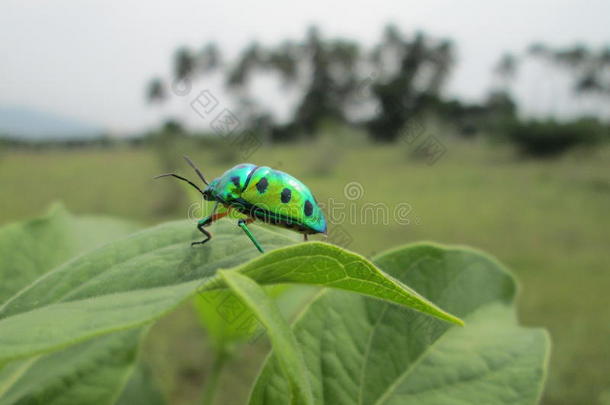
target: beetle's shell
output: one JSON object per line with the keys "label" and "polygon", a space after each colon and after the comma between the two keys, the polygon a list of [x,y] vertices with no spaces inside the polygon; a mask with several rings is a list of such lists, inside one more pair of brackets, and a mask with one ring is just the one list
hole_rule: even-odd
{"label": "beetle's shell", "polygon": [[241,164],[227,171],[218,180],[217,184],[211,184],[220,200],[248,215],[268,223],[280,225],[305,234],[326,233],[327,229],[326,221],[323,213],[309,188],[300,181],[289,174],[264,166],[257,167],[251,164]]}

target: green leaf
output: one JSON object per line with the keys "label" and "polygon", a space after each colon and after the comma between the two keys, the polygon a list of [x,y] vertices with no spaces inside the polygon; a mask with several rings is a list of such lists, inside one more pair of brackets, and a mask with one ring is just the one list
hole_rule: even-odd
{"label": "green leaf", "polygon": [[255,281],[235,271],[220,271],[220,277],[228,284],[231,289],[253,312],[264,326],[267,331],[280,366],[291,388],[291,394],[290,403],[296,403],[308,405],[313,405],[313,400],[306,367],[300,350],[288,324],[273,301]]}
{"label": "green leaf", "polygon": [[[52,351],[103,334],[135,327],[151,322],[170,311],[194,293],[199,285],[220,268],[230,268],[260,255],[234,223],[222,221],[212,228],[217,234],[213,241],[202,247],[191,247],[189,242],[202,238],[192,222],[181,221],[166,224],[139,232],[124,239],[115,241],[87,254],[80,256],[48,273],[5,303],[0,309],[0,364],[5,361]],[[270,250],[295,242],[295,240],[266,229],[257,229],[257,237]]]}
{"label": "green leaf", "polygon": [[235,307],[235,302],[240,300],[229,290],[218,292],[214,291],[198,294],[194,297],[193,304],[197,312],[200,323],[207,333],[208,340],[214,352],[218,354],[224,353],[228,354],[232,352],[234,344],[243,341],[247,340],[250,335],[253,331],[251,327],[240,326],[254,315],[246,307],[233,317],[227,317],[223,312],[223,308],[228,306]]}
{"label": "green leaf", "polygon": [[190,242],[201,237],[190,222],[182,221],[163,225],[137,233],[125,239],[112,242],[86,255],[82,255],[47,274],[7,302],[0,310],[0,362],[52,351],[103,334],[135,327],[149,323],[170,311],[198,291],[203,291],[218,269],[237,267],[253,258],[257,259],[237,269],[262,284],[287,283],[301,283],[323,285],[359,292],[418,309],[454,322],[460,322],[399,282],[386,276],[362,257],[322,243],[311,242],[281,249],[277,248],[294,243],[293,239],[264,228],[253,227],[260,242],[271,252],[261,256],[234,223],[222,220],[212,228],[219,235],[203,247],[191,247]]}
{"label": "green leaf", "polygon": [[[228,307],[235,307],[239,300],[231,290],[216,290],[202,293],[196,295],[193,302],[200,321],[207,333],[213,349],[216,353],[232,354],[236,344],[250,341],[258,336],[257,325],[250,320],[256,319],[251,311],[244,305],[234,317],[228,317],[224,309]],[[293,318],[313,296],[319,288],[302,285],[274,285],[265,287],[266,292],[277,304],[283,316],[287,319]]]}
{"label": "green leaf", "polygon": [[8,298],[51,269],[77,255],[109,241],[133,232],[137,229],[136,225],[128,222],[109,218],[83,217],[76,217],[71,214],[60,204],[55,204],[44,216],[34,219],[3,226],[0,230],[0,282],[0,304]]}
{"label": "green leaf", "polygon": [[[8,363],[0,372],[0,403],[72,403],[111,402],[120,391],[131,369],[134,356],[141,332],[136,330],[92,340],[46,356],[33,357]],[[79,254],[118,237],[126,235],[136,230],[136,225],[128,222],[109,218],[83,217],[72,215],[57,203],[42,217],[5,226],[0,229],[0,276],[4,282],[0,286],[0,302],[4,300],[57,265]]]}
{"label": "green leaf", "polygon": [[18,403],[29,404],[34,403],[58,405],[62,404],[113,403],[132,370],[137,351],[137,347],[142,330],[130,330],[94,339],[45,356],[19,361],[20,369],[13,379],[7,380],[4,389],[0,389],[0,404],[11,404]]}
{"label": "green leaf", "polygon": [[[357,404],[361,405],[404,404],[535,404],[539,399],[545,377],[549,351],[549,339],[544,330],[524,328],[517,324],[514,307],[516,285],[512,276],[495,261],[487,256],[469,249],[437,246],[430,244],[418,244],[381,254],[374,261],[386,272],[412,287],[439,305],[464,319],[467,326],[459,328],[403,307],[399,307],[365,297],[336,291],[325,291],[313,302],[292,328],[305,357],[316,404]],[[253,389],[250,405],[286,403],[290,390],[273,354],[267,361]]]}
{"label": "green leaf", "polygon": [[[464,325],[460,319],[444,311],[412,289],[381,271],[377,267],[361,256],[332,245],[318,242],[310,242],[305,244],[301,244],[276,251],[239,267],[238,271],[262,284],[298,283],[331,287],[356,292],[403,305],[456,324]],[[217,277],[211,279],[202,289],[202,291],[223,287],[222,281]]]}

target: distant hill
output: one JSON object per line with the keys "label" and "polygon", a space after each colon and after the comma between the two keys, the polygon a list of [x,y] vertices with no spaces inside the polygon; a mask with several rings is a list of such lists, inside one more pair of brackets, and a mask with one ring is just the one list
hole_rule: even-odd
{"label": "distant hill", "polygon": [[51,113],[40,111],[25,107],[6,107],[0,106],[0,137],[7,137],[20,139],[37,140],[62,139],[91,138],[99,135],[103,133],[104,129],[95,125]]}

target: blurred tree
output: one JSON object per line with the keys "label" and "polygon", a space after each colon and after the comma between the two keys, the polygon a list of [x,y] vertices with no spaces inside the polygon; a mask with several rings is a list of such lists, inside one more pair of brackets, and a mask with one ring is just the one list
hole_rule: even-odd
{"label": "blurred tree", "polygon": [[548,158],[559,156],[575,146],[590,146],[602,141],[608,141],[609,125],[593,118],[582,118],[568,122],[559,122],[555,120],[537,121],[520,121],[514,120],[507,128],[507,134],[509,138],[517,147],[522,154],[527,156]]}
{"label": "blurred tree", "polygon": [[167,97],[167,93],[165,85],[161,78],[152,78],[148,85],[146,96],[148,103],[161,103],[165,101]]}
{"label": "blurred tree", "polygon": [[517,73],[517,68],[518,62],[516,58],[513,54],[509,53],[505,53],[500,59],[494,68],[494,72],[500,81],[500,87],[504,92],[508,92],[512,82],[515,78]]}
{"label": "blurred tree", "polygon": [[601,47],[597,50],[591,49],[581,44],[563,48],[553,48],[547,45],[540,43],[535,43],[528,48],[528,55],[535,58],[546,61],[549,65],[566,70],[573,76],[573,89],[576,94],[588,96],[601,96],[606,98],[610,98],[610,46]]}
{"label": "blurred tree", "polygon": [[[171,119],[165,121],[162,128],[151,136],[161,173],[167,173],[176,171],[180,164],[180,160],[178,150],[178,141],[185,133],[184,129],[178,121]],[[168,215],[177,212],[180,208],[184,206],[184,189],[174,182],[163,182],[164,192],[160,193],[155,205],[155,210],[158,215]]]}
{"label": "blurred tree", "polygon": [[437,47],[432,49],[429,57],[434,65],[434,67],[428,90],[428,93],[438,96],[446,83],[451,70],[455,63],[455,59],[454,55],[452,42],[444,39]]}
{"label": "blurred tree", "polygon": [[229,71],[226,84],[231,90],[243,90],[247,83],[254,69],[264,67],[264,59],[263,50],[258,43],[253,42],[245,49],[233,68]]}
{"label": "blurred tree", "polygon": [[546,44],[539,42],[535,42],[529,46],[526,52],[526,54],[530,56],[537,57],[545,58],[549,56],[551,52],[551,51]]}
{"label": "blurred tree", "polygon": [[[419,33],[409,42],[395,25],[388,25],[385,29],[381,42],[369,52],[363,53],[357,43],[343,39],[324,39],[316,27],[310,27],[302,42],[286,41],[275,47],[266,48],[254,42],[246,47],[235,63],[227,66],[222,64],[220,52],[214,43],[207,43],[197,55],[186,47],[179,48],[174,54],[173,79],[178,80],[192,79],[197,75],[206,74],[221,67],[225,67],[225,83],[228,89],[238,100],[237,104],[241,110],[253,112],[246,117],[240,117],[245,122],[257,122],[259,117],[268,123],[271,116],[270,112],[251,107],[255,102],[248,92],[248,87],[255,73],[276,72],[284,86],[299,88],[302,95],[296,106],[292,121],[280,127],[274,126],[270,132],[274,139],[282,138],[289,139],[301,134],[312,138],[318,131],[320,124],[325,121],[344,122],[348,121],[350,109],[369,103],[378,105],[378,114],[368,125],[374,139],[388,141],[395,139],[410,117],[426,108],[431,108],[439,105],[439,98],[454,63],[453,46],[449,41],[434,41]],[[167,97],[161,79],[154,79],[149,85],[147,97],[150,101],[162,101]],[[362,92],[363,83],[370,91]],[[371,68],[376,71],[370,75]]]}
{"label": "blurred tree", "polygon": [[[220,50],[210,41],[197,52],[183,46],[174,53],[172,78],[176,80],[190,80],[222,68],[227,89],[236,97],[240,121],[249,129],[259,130],[276,140],[289,140],[301,135],[312,138],[319,132],[321,123],[328,122],[340,123],[358,119],[367,119],[366,127],[374,141],[395,141],[414,120],[422,120],[432,113],[456,122],[464,134],[474,134],[480,129],[492,129],[516,119],[516,105],[510,93],[510,88],[524,55],[503,54],[494,69],[498,85],[493,87],[486,101],[477,105],[444,99],[442,93],[455,63],[454,46],[451,41],[433,38],[419,32],[412,36],[404,35],[396,25],[387,25],[378,44],[364,50],[355,42],[343,39],[325,39],[316,27],[310,27],[302,41],[285,41],[274,47],[264,47],[255,42],[248,45],[234,63],[223,62]],[[540,42],[530,46],[525,56],[545,61],[549,68],[563,69],[572,75],[574,93],[578,95],[610,98],[610,46],[593,49],[583,45],[555,48]],[[249,92],[249,86],[256,74],[266,74],[275,73],[284,86],[299,89],[300,96],[290,122],[282,125],[275,124],[270,113]],[[150,103],[163,103],[169,95],[164,81],[160,78],[154,78],[147,84],[146,97]],[[372,118],[363,118],[372,114],[373,106],[377,107]]]}
{"label": "blurred tree", "polygon": [[294,120],[296,126],[302,129],[308,134],[314,134],[322,120],[329,117],[339,119],[343,118],[338,101],[335,97],[335,93],[338,89],[330,71],[332,60],[331,52],[327,44],[323,43],[318,30],[315,26],[309,29],[305,50],[311,71],[311,79],[302,99],[297,108]]}
{"label": "blurred tree", "polygon": [[[383,69],[379,78],[373,86],[373,95],[377,101],[379,114],[367,124],[373,138],[378,141],[393,141],[399,137],[402,129],[413,119],[424,111],[437,105],[441,90],[447,78],[454,61],[452,45],[449,41],[441,41],[438,45],[419,31],[411,41],[406,40],[394,26],[388,26],[385,31],[384,38],[374,54],[374,59]],[[398,61],[396,69],[391,66],[392,61]]]}
{"label": "blurred tree", "polygon": [[188,79],[191,79],[196,70],[196,58],[192,51],[186,47],[180,47],[176,52],[174,56],[174,64],[173,71],[174,79],[180,81]]}
{"label": "blurred tree", "polygon": [[496,83],[491,89],[484,103],[478,119],[480,127],[485,130],[487,134],[495,138],[500,134],[505,134],[507,125],[512,125],[516,119],[517,107],[511,93],[511,87],[517,75],[518,64],[519,62],[516,56],[506,51],[499,59],[493,69],[493,73]]}
{"label": "blurred tree", "polygon": [[299,61],[301,51],[300,46],[290,41],[286,41],[275,49],[269,50],[266,62],[267,66],[272,69],[277,71],[284,80],[284,84],[288,85],[295,82],[299,79],[298,75]]}
{"label": "blurred tree", "polygon": [[287,41],[274,48],[264,48],[255,43],[247,47],[229,73],[227,80],[227,87],[241,99],[240,104],[244,104],[243,100],[252,101],[247,92],[247,87],[255,71],[273,71],[277,73],[285,86],[300,87],[303,95],[297,106],[289,131],[275,131],[284,135],[301,133],[311,137],[315,134],[321,122],[327,119],[344,120],[344,110],[349,101],[349,97],[355,90],[358,83],[355,73],[355,66],[359,59],[359,48],[356,43],[344,40],[324,40],[316,27],[311,27],[302,44]]}
{"label": "blurred tree", "polygon": [[[210,42],[204,46],[198,55],[185,46],[181,47],[174,53],[172,79],[176,81],[190,80],[194,79],[197,75],[208,74],[219,68],[222,64],[222,57],[219,49],[214,43]],[[161,103],[167,100],[169,96],[165,82],[160,77],[155,77],[148,82],[146,93],[146,98],[149,103]]]}
{"label": "blurred tree", "polygon": [[202,73],[209,73],[219,68],[222,64],[222,56],[220,51],[214,43],[211,42],[204,46],[204,47],[200,53],[198,60],[198,64]]}

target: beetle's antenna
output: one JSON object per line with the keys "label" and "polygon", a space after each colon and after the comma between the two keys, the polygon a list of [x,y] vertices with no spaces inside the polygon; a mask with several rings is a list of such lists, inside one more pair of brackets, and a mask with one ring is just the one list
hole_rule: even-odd
{"label": "beetle's antenna", "polygon": [[172,173],[167,173],[169,174],[162,174],[154,177],[153,179],[157,179],[159,178],[172,176],[188,183],[193,187],[199,191],[202,195],[204,194],[200,187],[196,185],[196,184],[185,178],[176,174]]}
{"label": "beetle's antenna", "polygon": [[186,156],[183,156],[186,161],[195,171],[203,182],[207,185],[209,185],[205,178],[201,172],[189,158],[185,155]]}

